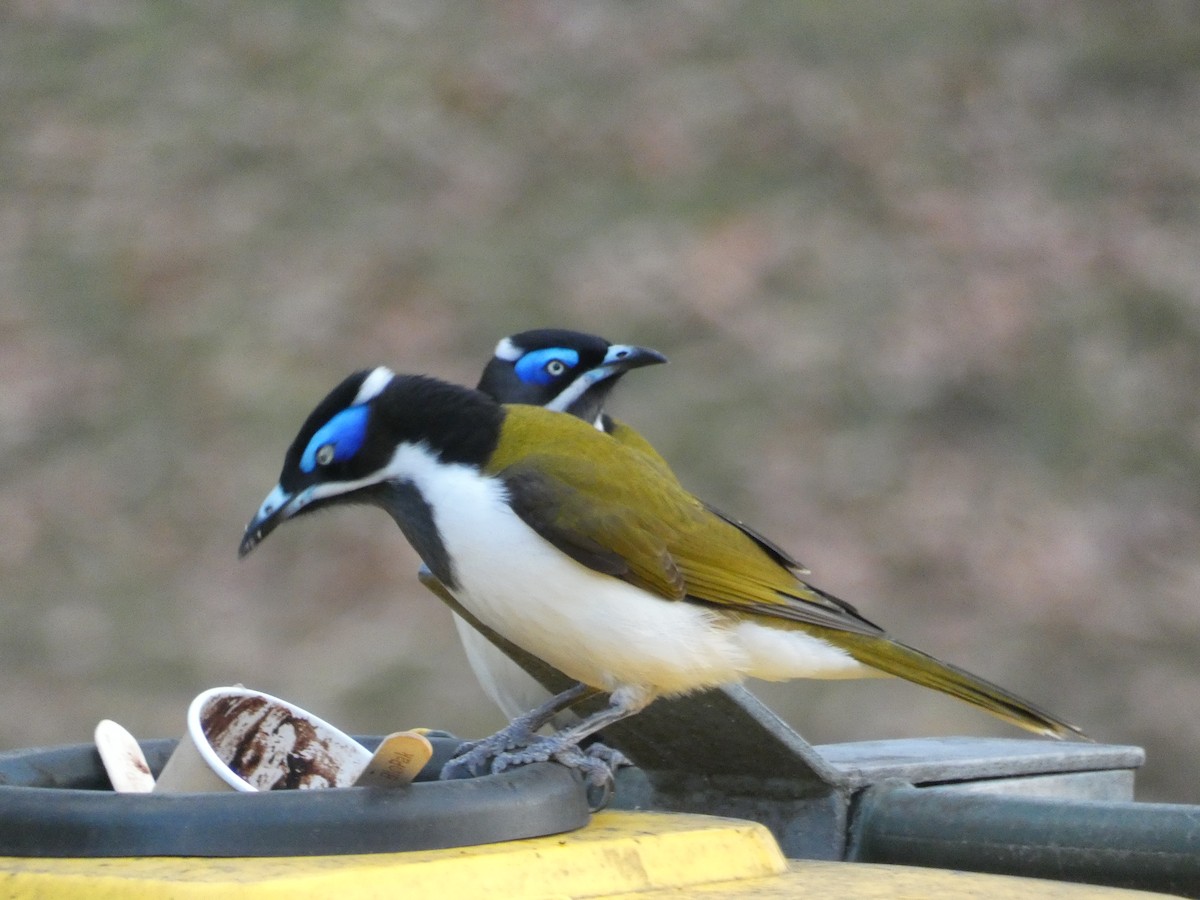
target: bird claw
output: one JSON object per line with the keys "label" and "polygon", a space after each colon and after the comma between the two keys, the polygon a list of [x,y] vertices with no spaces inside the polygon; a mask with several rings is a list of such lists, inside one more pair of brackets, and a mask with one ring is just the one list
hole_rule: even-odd
{"label": "bird claw", "polygon": [[537,762],[552,761],[580,772],[585,782],[590,811],[596,812],[608,805],[615,791],[615,771],[618,766],[630,762],[620,752],[599,744],[594,744],[585,750],[572,743],[552,736],[537,738],[526,747],[513,751],[498,754],[492,762],[492,773],[498,773],[510,768]]}
{"label": "bird claw", "polygon": [[621,751],[596,742],[584,749],[560,737],[531,735],[521,742],[506,729],[487,738],[465,745],[461,752],[444,765],[440,778],[447,779],[478,776],[487,772],[498,774],[512,768],[539,762],[553,761],[580,772],[586,783],[589,806],[593,812],[603,809],[611,801],[615,788],[615,772],[620,766],[632,765]]}
{"label": "bird claw", "polygon": [[461,744],[456,755],[443,766],[439,778],[445,780],[473,777],[496,772],[495,761],[506,754],[526,745],[533,736],[522,734],[512,734],[508,727],[486,738]]}
{"label": "bird claw", "polygon": [[584,752],[589,756],[594,757],[604,762],[614,774],[619,768],[633,765],[632,761],[620,751],[596,741],[586,747]]}

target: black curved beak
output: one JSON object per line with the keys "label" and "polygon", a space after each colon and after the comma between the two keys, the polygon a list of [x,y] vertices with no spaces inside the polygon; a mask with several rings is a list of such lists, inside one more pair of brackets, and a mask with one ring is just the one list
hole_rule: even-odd
{"label": "black curved beak", "polygon": [[622,344],[614,344],[609,347],[602,364],[601,368],[612,374],[622,373],[634,369],[657,364],[663,364],[668,361],[665,355],[651,348]]}
{"label": "black curved beak", "polygon": [[239,559],[244,558],[274,530],[285,521],[290,518],[306,505],[305,492],[293,494],[287,492],[277,485],[266,498],[247,526],[238,549]]}

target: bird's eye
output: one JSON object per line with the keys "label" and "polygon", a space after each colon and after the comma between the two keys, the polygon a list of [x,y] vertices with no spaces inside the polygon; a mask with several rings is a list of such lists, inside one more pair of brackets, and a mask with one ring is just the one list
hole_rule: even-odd
{"label": "bird's eye", "polygon": [[370,404],[357,404],[337,413],[311,437],[299,461],[300,471],[311,474],[318,466],[326,467],[337,461],[353,460],[365,442],[371,415]]}
{"label": "bird's eye", "polygon": [[527,352],[515,363],[514,368],[517,376],[524,384],[540,387],[554,384],[559,378],[579,364],[579,353],[571,348],[557,347],[548,347]]}

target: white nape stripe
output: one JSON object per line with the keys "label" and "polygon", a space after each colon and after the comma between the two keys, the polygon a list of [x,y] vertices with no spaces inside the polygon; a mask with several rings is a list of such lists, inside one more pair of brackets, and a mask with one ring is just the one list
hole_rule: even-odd
{"label": "white nape stripe", "polygon": [[395,376],[393,372],[386,367],[381,366],[374,369],[363,382],[351,405],[358,405],[366,403],[373,399],[381,393]]}
{"label": "white nape stripe", "polygon": [[497,358],[506,361],[513,362],[520,359],[524,352],[512,342],[510,338],[506,337],[499,341],[495,348],[494,355]]}
{"label": "white nape stripe", "polygon": [[596,368],[584,372],[572,382],[549,403],[545,404],[545,408],[559,412],[565,412],[592,386],[610,376],[613,372],[604,368]]}

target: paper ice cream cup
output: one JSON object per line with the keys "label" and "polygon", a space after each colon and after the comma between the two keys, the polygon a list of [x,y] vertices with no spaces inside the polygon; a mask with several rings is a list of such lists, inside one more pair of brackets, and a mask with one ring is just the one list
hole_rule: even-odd
{"label": "paper ice cream cup", "polygon": [[171,793],[229,791],[255,792],[268,790],[343,787],[353,785],[372,757],[371,752],[335,727],[294,704],[260,692],[239,687],[225,687],[208,690],[197,696],[188,707],[186,732],[156,781],[154,791]]}

